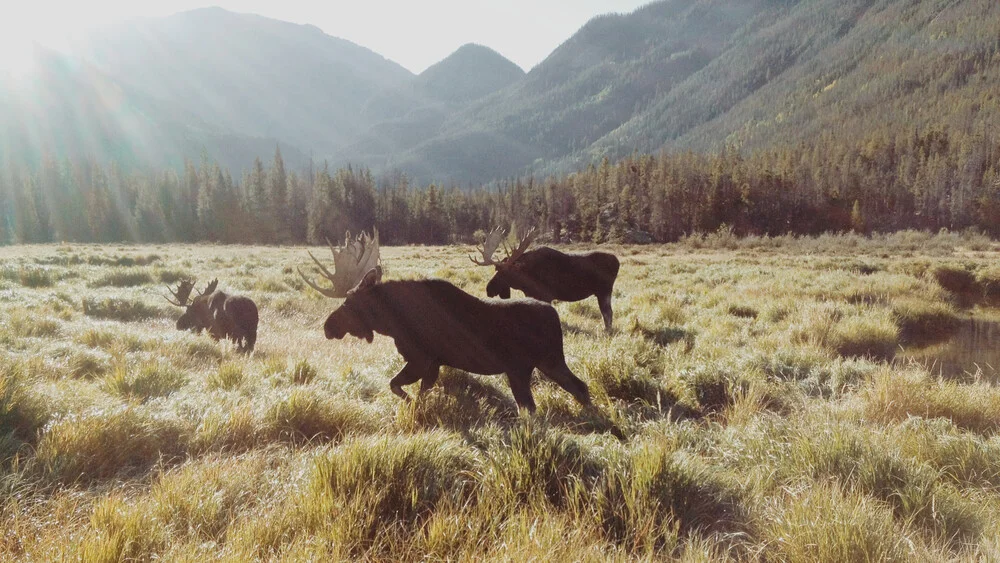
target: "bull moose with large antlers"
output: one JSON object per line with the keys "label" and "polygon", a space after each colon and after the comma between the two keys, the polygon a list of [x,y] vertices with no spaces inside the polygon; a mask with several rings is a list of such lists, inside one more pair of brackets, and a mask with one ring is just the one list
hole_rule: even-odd
{"label": "bull moose with large antlers", "polygon": [[341,339],[349,334],[372,342],[375,332],[391,337],[407,365],[389,382],[392,392],[407,401],[409,397],[401,387],[421,380],[421,392],[431,388],[437,380],[440,366],[449,366],[477,374],[506,374],[517,406],[534,411],[535,405],[530,387],[530,379],[535,367],[584,404],[591,404],[588,386],[573,374],[566,364],[563,351],[563,340],[558,312],[550,305],[536,300],[518,300],[501,303],[482,300],[443,280],[383,281],[379,257],[378,234],[376,230],[373,237],[364,235],[352,240],[349,233],[343,247],[332,249],[335,267],[332,273],[310,253],[321,274],[333,283],[331,288],[320,287],[299,271],[308,285],[325,296],[344,299],[344,303],[329,315],[323,326],[327,339]]}
{"label": "bull moose with large antlers", "polygon": [[199,333],[206,329],[215,340],[225,338],[236,343],[241,353],[248,353],[254,350],[258,326],[258,310],[256,304],[249,298],[241,296],[231,296],[217,289],[218,283],[217,279],[209,283],[205,290],[192,300],[190,296],[195,284],[193,280],[182,280],[176,290],[168,288],[175,299],[165,298],[172,304],[185,308],[185,312],[178,320],[176,326],[178,330],[189,330]]}
{"label": "bull moose with large antlers", "polygon": [[531,230],[522,238],[517,248],[500,261],[495,260],[494,255],[504,239],[506,233],[498,227],[488,234],[480,251],[484,260],[470,259],[479,266],[494,266],[497,271],[487,285],[487,296],[492,297],[499,296],[504,299],[510,298],[510,288],[521,290],[526,296],[550,303],[555,300],[573,302],[596,296],[606,330],[611,331],[613,317],[611,302],[613,288],[619,269],[619,260],[615,255],[604,252],[590,252],[578,254],[567,254],[548,247],[526,251],[533,241],[535,230]]}

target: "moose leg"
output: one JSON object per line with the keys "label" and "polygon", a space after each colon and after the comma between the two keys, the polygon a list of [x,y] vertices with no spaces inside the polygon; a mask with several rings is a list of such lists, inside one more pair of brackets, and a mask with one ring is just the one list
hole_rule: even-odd
{"label": "moose leg", "polygon": [[532,369],[507,372],[507,378],[514,398],[519,408],[524,408],[533,413],[535,412],[536,407],[530,387],[530,380]]}
{"label": "moose leg", "polygon": [[606,332],[611,332],[612,327],[613,315],[611,304],[611,294],[610,292],[605,295],[601,295],[597,296],[600,310],[605,324]]}
{"label": "moose leg", "polygon": [[440,366],[436,365],[432,365],[426,372],[421,379],[420,394],[429,391],[435,384],[439,376]]}
{"label": "moose leg", "polygon": [[569,368],[562,357],[560,357],[554,360],[540,364],[539,369],[545,376],[556,383],[562,388],[574,396],[579,403],[590,406],[591,402],[588,385],[578,378]]}
{"label": "moose leg", "polygon": [[411,361],[406,364],[395,377],[390,380],[390,388],[392,392],[404,400],[409,401],[410,397],[402,388],[403,385],[408,385],[417,381],[426,375],[429,363],[428,361]]}

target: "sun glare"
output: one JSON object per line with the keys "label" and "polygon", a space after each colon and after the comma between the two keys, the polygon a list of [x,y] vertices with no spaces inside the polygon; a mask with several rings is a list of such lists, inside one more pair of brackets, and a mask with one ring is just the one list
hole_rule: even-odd
{"label": "sun glare", "polygon": [[14,75],[21,75],[30,71],[33,64],[34,40],[29,29],[19,29],[16,21],[8,20],[0,24],[0,73]]}

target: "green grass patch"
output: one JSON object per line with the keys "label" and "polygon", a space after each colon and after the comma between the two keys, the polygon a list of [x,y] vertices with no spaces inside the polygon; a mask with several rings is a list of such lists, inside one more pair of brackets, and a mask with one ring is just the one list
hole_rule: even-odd
{"label": "green grass patch", "polygon": [[153,283],[154,279],[151,273],[146,268],[115,268],[103,274],[99,277],[88,283],[89,287],[97,288],[104,287],[115,287],[120,288],[141,286]]}
{"label": "green grass patch", "polygon": [[85,315],[101,319],[108,319],[126,322],[131,322],[155,318],[170,316],[170,312],[160,307],[150,305],[142,300],[131,298],[103,298],[84,297],[83,302],[83,311]]}

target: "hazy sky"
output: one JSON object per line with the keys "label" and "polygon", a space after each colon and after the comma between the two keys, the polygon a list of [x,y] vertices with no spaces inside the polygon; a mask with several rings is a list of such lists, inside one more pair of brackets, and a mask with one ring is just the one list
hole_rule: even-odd
{"label": "hazy sky", "polygon": [[0,3],[0,37],[33,38],[55,47],[66,33],[138,17],[161,16],[205,6],[217,5],[232,11],[254,13],[291,22],[313,24],[329,34],[349,40],[371,49],[418,73],[465,43],[474,42],[490,46],[528,71],[593,16],[611,12],[629,12],[651,0],[278,0],[219,0],[215,2],[192,0],[15,0]]}

